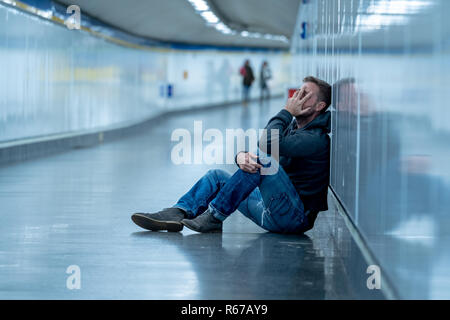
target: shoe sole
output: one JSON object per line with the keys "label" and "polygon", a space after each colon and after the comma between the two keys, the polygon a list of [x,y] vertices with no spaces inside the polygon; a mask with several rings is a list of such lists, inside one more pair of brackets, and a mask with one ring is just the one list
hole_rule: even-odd
{"label": "shoe sole", "polygon": [[131,218],[134,223],[142,228],[152,231],[159,231],[166,230],[170,232],[178,232],[182,230],[184,225],[179,222],[175,221],[163,221],[157,220],[138,214],[134,214]]}
{"label": "shoe sole", "polygon": [[201,233],[221,233],[224,231],[221,229],[216,229],[209,231],[206,232],[197,230],[188,225],[187,223],[181,222],[181,224],[185,226],[191,230]]}

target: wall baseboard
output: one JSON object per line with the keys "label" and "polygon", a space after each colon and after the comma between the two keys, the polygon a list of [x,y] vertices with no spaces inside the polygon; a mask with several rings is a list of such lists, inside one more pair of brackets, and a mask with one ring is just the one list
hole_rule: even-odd
{"label": "wall baseboard", "polygon": [[[83,131],[43,136],[4,142],[0,144],[0,165],[6,165],[16,162],[28,160],[61,152],[67,151],[71,149],[91,147],[103,143],[107,142],[140,132],[164,118],[180,113],[204,111],[239,104],[241,100],[222,103],[203,105],[186,109],[180,108],[169,110],[156,114],[137,122],[129,122],[106,127],[96,128]],[[284,94],[277,94],[272,96],[272,99],[279,98]],[[258,101],[258,98],[250,100],[253,102]]]}

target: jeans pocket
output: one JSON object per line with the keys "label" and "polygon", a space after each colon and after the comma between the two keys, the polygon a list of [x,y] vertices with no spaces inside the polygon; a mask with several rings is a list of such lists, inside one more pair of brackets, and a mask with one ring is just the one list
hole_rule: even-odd
{"label": "jeans pocket", "polygon": [[301,232],[305,228],[306,220],[302,215],[300,210],[293,204],[289,197],[286,193],[282,193],[271,198],[267,207],[268,211],[269,219],[273,226],[275,227],[273,231],[283,233],[297,233]]}
{"label": "jeans pocket", "polygon": [[283,216],[290,212],[292,208],[292,204],[288,197],[286,193],[282,193],[271,197],[271,198],[267,207],[269,214],[273,217],[279,216]]}

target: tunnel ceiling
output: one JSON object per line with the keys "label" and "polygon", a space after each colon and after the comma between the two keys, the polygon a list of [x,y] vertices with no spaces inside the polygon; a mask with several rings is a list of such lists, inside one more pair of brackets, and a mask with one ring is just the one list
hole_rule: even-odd
{"label": "tunnel ceiling", "polygon": [[[81,11],[132,34],[158,40],[196,44],[235,46],[249,46],[275,48],[288,48],[290,44],[280,41],[243,37],[239,35],[226,35],[207,25],[201,16],[197,14],[191,4],[186,0],[94,0],[61,0],[57,2],[67,5],[75,4],[81,7]],[[219,18],[235,29],[256,32],[283,35],[290,38],[294,29],[300,0],[225,0],[207,0],[211,7]]]}

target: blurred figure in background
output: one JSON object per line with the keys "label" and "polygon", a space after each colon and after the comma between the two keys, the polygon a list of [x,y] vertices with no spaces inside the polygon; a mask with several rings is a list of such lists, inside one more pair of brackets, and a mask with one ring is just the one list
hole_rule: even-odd
{"label": "blurred figure in background", "polygon": [[245,60],[244,66],[241,67],[240,72],[240,73],[243,78],[243,105],[245,106],[248,104],[251,86],[254,80],[254,76],[252,68],[250,66],[250,62],[247,58],[247,60]]}
{"label": "blurred figure in background", "polygon": [[268,84],[268,79],[269,81],[272,77],[271,71],[267,61],[264,61],[261,67],[260,74],[260,90],[261,88],[260,97],[260,104],[262,104],[265,99],[269,100],[270,98],[270,90]]}

